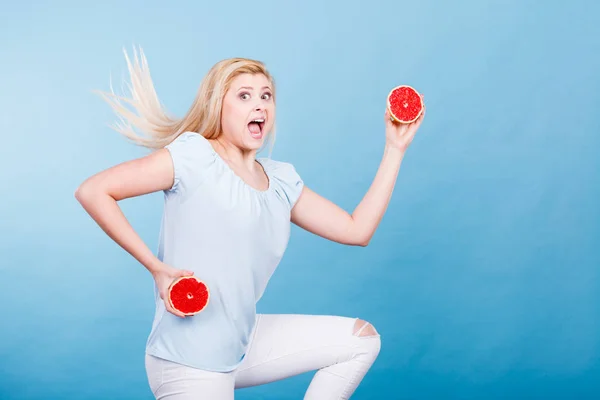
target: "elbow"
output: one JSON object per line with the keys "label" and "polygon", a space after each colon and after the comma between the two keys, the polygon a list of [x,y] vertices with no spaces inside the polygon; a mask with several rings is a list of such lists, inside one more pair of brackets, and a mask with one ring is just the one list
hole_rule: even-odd
{"label": "elbow", "polygon": [[74,195],[75,199],[81,204],[84,205],[90,201],[97,196],[98,190],[89,183],[84,182],[80,186],[75,189]]}
{"label": "elbow", "polygon": [[75,199],[80,203],[83,203],[88,196],[89,198],[88,191],[89,193],[89,188],[84,184],[83,184],[76,188],[74,195]]}
{"label": "elbow", "polygon": [[366,247],[369,245],[371,238],[369,237],[360,237],[355,241],[352,243],[356,246],[362,247]]}
{"label": "elbow", "polygon": [[346,243],[352,246],[365,247],[369,245],[372,235],[368,231],[366,232],[358,227],[355,222],[347,228],[346,233]]}
{"label": "elbow", "polygon": [[74,195],[75,199],[80,203],[82,203],[84,195],[84,190],[81,185],[75,190]]}

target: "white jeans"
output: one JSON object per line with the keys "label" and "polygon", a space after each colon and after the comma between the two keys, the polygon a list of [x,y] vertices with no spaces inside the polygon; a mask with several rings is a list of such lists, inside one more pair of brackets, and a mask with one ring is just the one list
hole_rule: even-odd
{"label": "white jeans", "polygon": [[359,326],[359,332],[353,332],[357,318],[337,316],[289,314],[258,314],[256,325],[249,343],[246,356],[236,370],[227,373],[202,370],[185,366],[146,354],[146,369],[151,390],[157,399],[185,400],[229,400],[234,399],[234,389],[259,385],[279,380],[309,371],[318,370],[304,395],[304,399],[316,399],[320,400],[349,399],[379,354],[381,343],[379,333],[365,335],[362,331],[367,325]]}

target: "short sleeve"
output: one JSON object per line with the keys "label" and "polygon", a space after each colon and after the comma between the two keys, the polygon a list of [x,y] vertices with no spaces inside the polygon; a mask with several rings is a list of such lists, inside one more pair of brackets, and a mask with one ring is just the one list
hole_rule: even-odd
{"label": "short sleeve", "polygon": [[272,161],[273,165],[272,174],[273,179],[277,181],[279,191],[276,189],[281,198],[283,198],[287,203],[290,210],[294,207],[302,192],[304,186],[304,182],[292,164],[278,161]]}
{"label": "short sleeve", "polygon": [[169,151],[173,163],[174,173],[174,181],[172,187],[164,192],[169,193],[178,193],[182,194],[191,191],[201,184],[207,170],[214,161],[214,153],[210,144],[206,138],[199,134],[194,132],[184,132],[173,141],[164,147]]}

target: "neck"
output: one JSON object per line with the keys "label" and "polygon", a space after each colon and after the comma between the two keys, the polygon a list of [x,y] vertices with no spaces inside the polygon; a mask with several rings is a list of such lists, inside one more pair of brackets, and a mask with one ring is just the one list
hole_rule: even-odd
{"label": "neck", "polygon": [[228,141],[220,137],[214,140],[217,144],[220,151],[219,153],[221,157],[234,166],[241,167],[252,171],[255,168],[256,150],[243,149]]}

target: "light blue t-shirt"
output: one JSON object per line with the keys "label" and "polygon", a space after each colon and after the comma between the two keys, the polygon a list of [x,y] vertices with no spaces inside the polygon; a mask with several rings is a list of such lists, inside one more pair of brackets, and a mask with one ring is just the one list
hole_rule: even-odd
{"label": "light blue t-shirt", "polygon": [[235,369],[243,360],[256,318],[256,303],[261,297],[269,280],[284,254],[290,235],[290,213],[303,188],[303,181],[291,164],[264,158],[258,158],[269,179],[269,187],[266,191],[257,190],[243,181],[216,152],[206,138],[195,132],[184,132],[166,147],[171,153],[175,174],[173,187],[164,191],[164,210],[159,239],[158,258],[172,267],[194,271],[194,275],[206,283],[210,292],[209,304],[197,315],[180,318],[167,311],[155,285],[154,287],[156,306],[154,319],[146,347],[146,352],[157,357],[202,369],[225,372]]}

